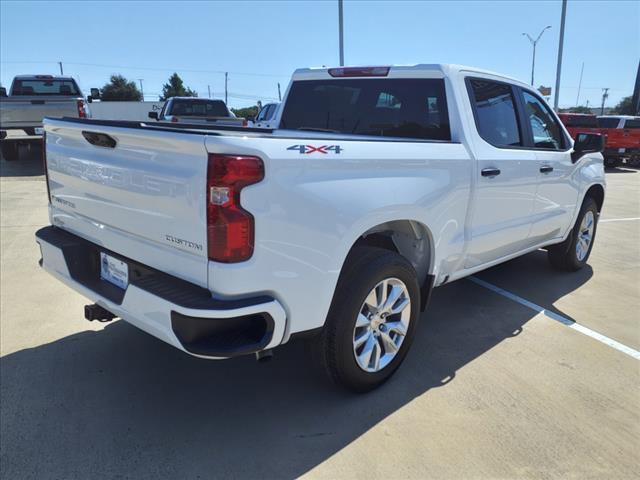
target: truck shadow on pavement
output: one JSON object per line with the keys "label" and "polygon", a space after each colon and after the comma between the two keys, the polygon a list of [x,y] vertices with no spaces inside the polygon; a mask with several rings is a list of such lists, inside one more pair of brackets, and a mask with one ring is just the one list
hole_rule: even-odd
{"label": "truck shadow on pavement", "polygon": [[[118,320],[100,331],[84,331],[47,344],[5,355],[1,360],[1,425],[3,478],[92,478],[121,476],[127,478],[167,477],[176,478],[294,478],[308,472],[417,397],[453,382],[458,371],[502,342],[518,335],[536,313],[465,279],[437,289],[404,365],[386,385],[367,395],[354,395],[334,388],[313,372],[301,342],[277,348],[273,361],[259,365],[250,356],[218,363],[192,358]],[[537,302],[549,304],[585,283],[591,273],[562,277],[548,268],[545,259],[537,252],[526,257],[529,262],[544,262],[534,274],[535,283],[546,282]],[[519,268],[507,265],[492,269],[496,276],[503,269]],[[440,415],[436,410],[424,415]]]}

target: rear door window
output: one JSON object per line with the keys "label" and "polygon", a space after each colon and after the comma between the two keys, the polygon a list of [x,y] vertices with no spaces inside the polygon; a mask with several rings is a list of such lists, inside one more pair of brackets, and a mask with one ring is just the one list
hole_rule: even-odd
{"label": "rear door window", "polygon": [[443,79],[403,79],[375,78],[361,79],[355,79],[295,81],[292,85],[280,121],[280,128],[298,130],[322,131],[347,134],[432,140],[451,140],[444,84]]}
{"label": "rear door window", "polygon": [[477,127],[481,137],[489,143],[497,147],[514,147],[522,145],[522,139],[518,122],[512,87],[508,84],[482,79],[471,78],[467,81],[470,88],[471,101],[474,106]]}
{"label": "rear door window", "polygon": [[598,127],[601,128],[617,128],[620,122],[621,121],[617,118],[599,118],[597,119]]}
{"label": "rear door window", "polygon": [[640,127],[640,119],[627,119],[624,124],[623,128],[628,129],[639,129]]}

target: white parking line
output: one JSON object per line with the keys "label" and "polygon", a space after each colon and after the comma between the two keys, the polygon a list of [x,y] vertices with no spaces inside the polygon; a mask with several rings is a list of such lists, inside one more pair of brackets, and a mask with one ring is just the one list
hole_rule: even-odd
{"label": "white parking line", "polygon": [[602,219],[598,221],[598,223],[611,222],[631,221],[633,221],[640,220],[640,217],[628,217],[630,218],[606,219]]}
{"label": "white parking line", "polygon": [[512,300],[537,312],[543,314],[549,318],[559,322],[568,327],[630,356],[640,361],[640,351],[636,350],[575,322],[560,315],[550,311],[536,304],[503,289],[476,277],[468,277],[469,280],[481,286]]}

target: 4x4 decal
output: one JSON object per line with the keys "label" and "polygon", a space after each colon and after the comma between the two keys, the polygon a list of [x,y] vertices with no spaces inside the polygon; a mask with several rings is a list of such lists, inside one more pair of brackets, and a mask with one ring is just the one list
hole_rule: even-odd
{"label": "4x4 decal", "polygon": [[288,146],[287,150],[297,150],[301,154],[309,154],[316,153],[327,154],[332,151],[335,154],[340,154],[343,150],[340,145],[324,145],[320,146],[304,145],[293,145],[289,147]]}

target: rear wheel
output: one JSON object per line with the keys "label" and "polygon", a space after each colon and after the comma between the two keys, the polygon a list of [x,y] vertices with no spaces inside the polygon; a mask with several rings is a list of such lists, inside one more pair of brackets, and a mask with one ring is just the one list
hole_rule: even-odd
{"label": "rear wheel", "polygon": [[587,197],[583,204],[573,229],[569,236],[563,243],[549,247],[548,252],[548,257],[550,262],[555,268],[565,271],[576,271],[584,267],[590,255],[595,238],[598,216],[598,209],[595,201],[592,197]]}
{"label": "rear wheel", "polygon": [[19,146],[18,142],[14,141],[4,141],[0,143],[0,148],[2,153],[2,157],[7,161],[11,161],[18,160],[19,156]]}
{"label": "rear wheel", "polygon": [[400,365],[406,355],[414,336],[419,317],[420,293],[415,271],[410,263],[401,255],[384,249],[371,247],[359,247],[351,253],[339,280],[323,332],[313,345],[316,360],[332,380],[342,386],[354,391],[361,392],[372,390],[386,381]]}

